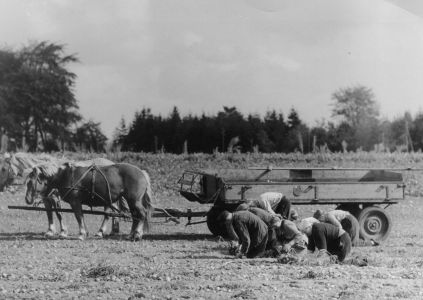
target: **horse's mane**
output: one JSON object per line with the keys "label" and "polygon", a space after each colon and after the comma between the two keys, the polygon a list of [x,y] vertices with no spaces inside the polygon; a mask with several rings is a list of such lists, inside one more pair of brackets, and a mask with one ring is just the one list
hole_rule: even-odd
{"label": "horse's mane", "polygon": [[64,160],[59,161],[59,160],[48,162],[44,162],[35,166],[38,168],[41,173],[47,177],[53,176],[53,175],[57,174],[59,170],[68,167],[89,167],[93,165],[102,166],[107,166],[112,165],[115,163],[105,158],[95,158],[91,160],[80,161]]}
{"label": "horse's mane", "polygon": [[11,155],[9,162],[12,170],[15,176],[22,175],[29,170],[30,170],[39,165],[46,163],[55,163],[59,160],[52,156],[45,154],[33,154],[25,152],[18,152],[18,153]]}
{"label": "horse's mane", "polygon": [[12,154],[9,158],[9,162],[12,170],[15,176],[23,176],[27,173],[29,173],[32,169],[36,167],[45,175],[49,177],[57,173],[60,168],[65,166],[63,165],[67,163],[71,166],[75,166],[88,167],[94,164],[98,166],[105,166],[114,164],[114,162],[104,158],[95,158],[90,160],[80,161],[74,161],[66,158],[60,159],[50,155],[42,153],[40,154],[34,154],[26,152],[17,152],[19,153]]}
{"label": "horse's mane", "polygon": [[59,169],[64,165],[59,165],[55,162],[45,162],[35,166],[44,176],[49,177],[50,177],[58,173]]}
{"label": "horse's mane", "polygon": [[81,161],[72,162],[68,162],[70,163],[70,165],[78,167],[89,167],[93,165],[102,166],[107,166],[115,164],[114,162],[109,160],[105,158],[93,158],[93,159]]}

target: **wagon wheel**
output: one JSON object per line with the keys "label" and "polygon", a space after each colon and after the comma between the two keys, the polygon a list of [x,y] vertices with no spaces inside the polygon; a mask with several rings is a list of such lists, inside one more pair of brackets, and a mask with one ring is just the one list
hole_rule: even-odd
{"label": "wagon wheel", "polygon": [[392,222],[390,217],[384,210],[379,207],[374,206],[370,206],[365,208],[360,212],[358,219],[360,227],[360,235],[363,239],[368,240],[372,239],[376,241],[382,241],[386,239],[391,229],[391,224]]}

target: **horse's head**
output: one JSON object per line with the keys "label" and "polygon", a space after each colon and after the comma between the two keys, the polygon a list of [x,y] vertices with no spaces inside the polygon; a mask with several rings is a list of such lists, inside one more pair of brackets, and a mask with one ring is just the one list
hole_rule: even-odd
{"label": "horse's head", "polygon": [[36,198],[40,195],[43,197],[47,195],[44,194],[47,192],[48,186],[47,188],[48,179],[46,175],[37,167],[34,167],[32,171],[29,174],[26,181],[27,188],[25,198],[26,203],[29,205],[33,204]]}
{"label": "horse's head", "polygon": [[13,180],[13,172],[11,168],[10,163],[8,159],[7,159],[0,161],[0,191],[3,191],[6,186]]}

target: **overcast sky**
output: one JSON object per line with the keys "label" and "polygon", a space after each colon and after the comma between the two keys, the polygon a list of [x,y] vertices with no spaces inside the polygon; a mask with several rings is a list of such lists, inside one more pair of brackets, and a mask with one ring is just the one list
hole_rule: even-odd
{"label": "overcast sky", "polygon": [[362,85],[372,88],[380,105],[382,116],[392,119],[408,110],[414,115],[423,108],[423,2],[416,0],[232,0],[160,0],[152,1],[130,0],[0,0],[0,46],[18,49],[32,41],[49,41],[66,45],[67,54],[76,53],[81,62],[70,67],[78,76],[75,93],[84,119],[100,122],[104,133],[110,137],[123,116],[127,122],[132,122],[135,112],[145,107],[151,108],[153,113],[167,116],[175,105],[183,115],[214,114],[224,106],[235,106],[244,114],[257,113],[263,116],[267,110],[273,109],[286,115],[293,106],[297,110],[301,118],[312,126],[319,120],[330,118],[331,94],[341,88]]}

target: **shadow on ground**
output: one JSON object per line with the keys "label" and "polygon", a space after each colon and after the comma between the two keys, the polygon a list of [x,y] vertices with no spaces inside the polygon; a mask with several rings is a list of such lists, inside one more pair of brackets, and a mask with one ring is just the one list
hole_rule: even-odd
{"label": "shadow on ground", "polygon": [[[181,233],[174,233],[170,234],[145,234],[142,240],[157,241],[181,240],[192,241],[197,240],[218,241],[218,238],[213,236],[210,234],[203,234]],[[79,236],[69,236],[65,238],[56,235],[52,237],[45,237],[44,233],[36,232],[17,232],[12,233],[0,233],[0,241],[28,240],[61,240],[59,239],[68,240],[77,240]],[[108,240],[118,240],[127,241],[127,234],[116,234],[114,235],[107,235],[102,239]],[[101,239],[91,235],[86,240],[97,240]]]}

